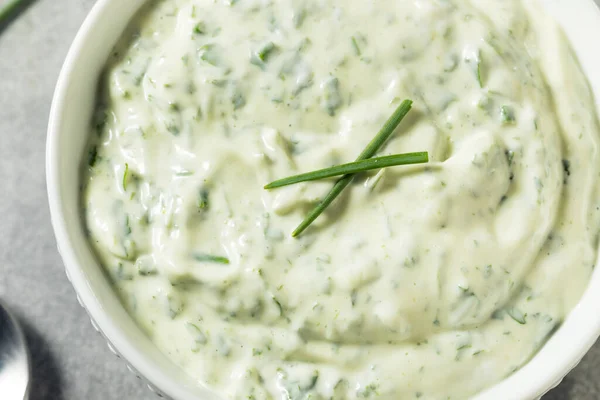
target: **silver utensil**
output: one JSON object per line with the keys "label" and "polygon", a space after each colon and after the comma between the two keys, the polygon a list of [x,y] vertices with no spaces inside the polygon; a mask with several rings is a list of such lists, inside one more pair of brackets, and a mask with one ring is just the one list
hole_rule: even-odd
{"label": "silver utensil", "polygon": [[0,397],[4,400],[20,400],[28,398],[28,394],[30,375],[30,366],[29,355],[24,335],[17,321],[5,307],[1,302],[0,305]]}

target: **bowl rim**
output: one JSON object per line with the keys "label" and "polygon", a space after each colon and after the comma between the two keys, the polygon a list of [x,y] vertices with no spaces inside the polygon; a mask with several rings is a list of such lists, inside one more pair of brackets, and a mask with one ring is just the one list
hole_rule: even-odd
{"label": "bowl rim", "polygon": [[[73,233],[66,224],[64,200],[60,186],[59,143],[68,106],[67,93],[72,74],[93,31],[104,23],[103,17],[108,6],[120,0],[97,0],[81,26],[69,50],[59,76],[52,101],[49,119],[46,146],[46,185],[52,224],[61,257],[69,280],[72,284],[79,300],[90,316],[94,327],[102,333],[112,351],[119,354],[149,382],[161,392],[174,399],[199,400],[198,393],[188,387],[177,384],[166,373],[132,345],[122,330],[109,315],[96,294],[93,283],[89,281],[83,272],[72,242]],[[568,372],[575,367],[600,335],[600,289],[595,292],[591,289],[600,288],[600,271],[595,271],[584,293],[561,327],[540,350],[536,356],[515,373],[475,396],[473,400],[496,399],[529,399],[538,398],[557,385]],[[587,11],[577,17],[583,20],[581,26],[600,21],[600,11],[592,0],[575,0],[568,3],[575,9]],[[596,96],[596,108],[600,113],[600,75],[594,92]],[[569,0],[541,0],[551,8]],[[142,5],[149,0],[137,0]],[[536,371],[543,366],[544,373]],[[596,63],[600,66],[600,54]],[[548,356],[540,358],[541,353]],[[597,30],[600,34],[600,23]]]}

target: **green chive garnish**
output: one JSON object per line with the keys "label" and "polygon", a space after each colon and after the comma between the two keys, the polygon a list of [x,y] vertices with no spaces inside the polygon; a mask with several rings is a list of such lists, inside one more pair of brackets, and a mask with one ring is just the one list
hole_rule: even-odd
{"label": "green chive garnish", "polygon": [[[406,115],[410,111],[413,102],[410,100],[404,100],[394,112],[378,133],[360,154],[355,161],[360,161],[372,157],[389,138]],[[292,237],[296,237],[302,233],[309,225],[317,219],[320,215],[344,189],[352,180],[354,175],[350,174],[344,176],[337,181],[331,190],[321,201],[318,205],[313,208],[297,228],[292,233]]]}
{"label": "green chive garnish", "polygon": [[341,175],[354,174],[375,169],[379,169],[394,166],[403,165],[424,163],[428,162],[428,152],[416,152],[414,153],[409,153],[378,157],[371,158],[363,160],[339,165],[332,167],[292,176],[271,182],[264,187],[266,189],[272,189],[302,182],[312,181]]}
{"label": "green chive garnish", "polygon": [[217,263],[222,264],[229,264],[230,262],[228,258],[222,256],[218,256],[204,253],[194,253],[193,256],[194,260],[201,262]]}

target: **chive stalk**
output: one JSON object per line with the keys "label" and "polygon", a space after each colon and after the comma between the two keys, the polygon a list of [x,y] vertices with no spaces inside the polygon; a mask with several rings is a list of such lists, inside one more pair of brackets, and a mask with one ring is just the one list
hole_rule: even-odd
{"label": "chive stalk", "polygon": [[[412,107],[412,100],[404,100],[385,123],[378,133],[358,156],[356,161],[360,161],[372,157],[381,147],[393,133]],[[322,199],[318,205],[313,208],[301,223],[292,233],[292,237],[297,237],[310,225],[318,218],[321,214],[333,201],[350,183],[353,179],[354,175],[350,174],[344,176],[338,180],[328,194]]]}
{"label": "chive stalk", "polygon": [[428,162],[428,152],[415,152],[378,157],[352,162],[297,175],[284,178],[270,183],[264,186],[265,189],[272,189],[302,182],[312,181],[341,175],[354,174],[375,169],[380,169],[393,166],[424,163]]}

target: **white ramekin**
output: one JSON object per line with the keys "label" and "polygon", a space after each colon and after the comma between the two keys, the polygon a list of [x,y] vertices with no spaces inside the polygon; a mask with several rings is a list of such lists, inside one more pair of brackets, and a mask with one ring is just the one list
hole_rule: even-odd
{"label": "white ramekin", "polygon": [[[99,76],[113,46],[134,14],[146,0],[98,0],[82,26],[68,54],[57,84],[50,115],[46,158],[48,196],[53,225],[59,249],[65,265],[67,274],[75,289],[81,304],[87,309],[93,324],[107,339],[111,350],[124,358],[132,370],[146,379],[154,391],[178,400],[206,400],[219,398],[189,378],[157,349],[135,324],[123,308],[88,245],[82,224],[79,201],[79,180],[80,164],[89,132]],[[476,399],[525,400],[538,398],[558,384],[567,373],[574,368],[600,335],[600,268],[596,268],[586,293],[559,330],[529,363],[513,375],[477,396]],[[600,53],[597,41],[600,36],[600,13],[592,0],[542,0],[544,7],[559,21],[571,41],[584,70],[588,76],[596,98],[600,98]]]}

